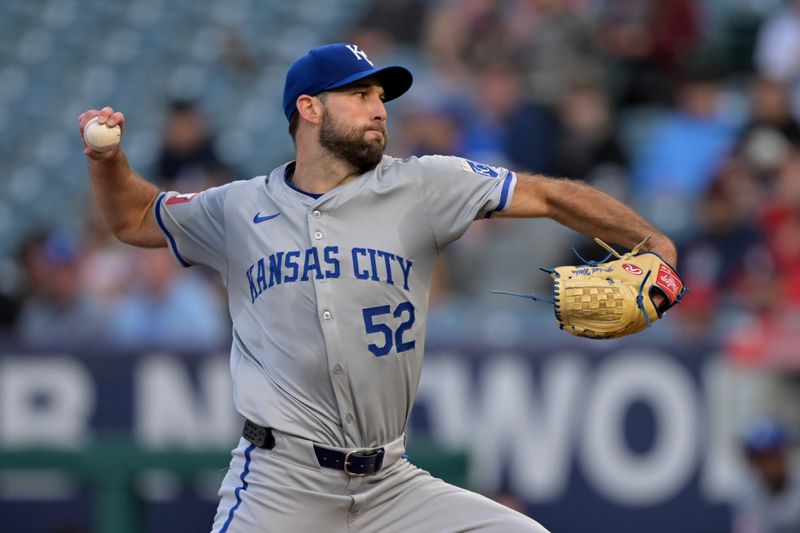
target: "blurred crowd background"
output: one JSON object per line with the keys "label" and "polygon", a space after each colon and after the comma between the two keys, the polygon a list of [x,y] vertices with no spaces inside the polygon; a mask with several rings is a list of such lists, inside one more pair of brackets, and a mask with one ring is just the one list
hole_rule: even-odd
{"label": "blurred crowd background", "polygon": [[[135,169],[162,188],[187,192],[266,173],[293,155],[279,105],[286,67],[309,47],[342,39],[359,44],[377,64],[402,63],[415,73],[414,89],[390,106],[390,153],[400,157],[433,153],[461,155],[488,164],[586,181],[633,205],[680,245],[680,271],[692,294],[658,330],[694,343],[721,342],[736,362],[791,370],[798,366],[800,279],[800,2],[777,0],[388,0],[282,1],[143,0],[6,0],[0,4],[0,223],[0,331],[26,345],[62,345],[85,339],[131,348],[224,346],[230,339],[223,290],[208,273],[175,268],[164,253],[131,249],[114,241],[93,209],[76,124],[81,111],[108,105],[127,113],[126,151]],[[522,335],[529,320],[546,329],[552,316],[547,306],[516,306],[490,289],[549,291],[549,280],[537,267],[577,261],[568,251],[573,243],[586,258],[603,256],[589,240],[547,221],[498,221],[477,224],[442,257],[433,296],[432,334]]]}
{"label": "blurred crowd background", "polygon": [[[588,182],[629,203],[675,240],[680,250],[678,270],[692,293],[649,334],[718,350],[736,366],[767,381],[771,404],[792,430],[800,429],[800,225],[800,0],[228,0],[3,0],[0,5],[0,329],[7,341],[26,347],[64,347],[89,340],[126,350],[223,348],[231,341],[225,296],[219,282],[205,270],[176,268],[168,253],[124,247],[108,234],[92,205],[77,126],[79,113],[109,104],[127,115],[124,147],[135,169],[162,188],[187,192],[267,173],[294,155],[280,104],[285,70],[300,54],[322,42],[356,42],[376,64],[400,63],[412,69],[416,80],[409,94],[389,104],[390,154],[401,157],[434,153],[459,155],[484,163]],[[441,258],[432,299],[431,336],[533,337],[553,326],[551,309],[490,294],[491,288],[547,293],[550,281],[537,267],[577,261],[568,248],[573,244],[585,258],[604,256],[588,239],[547,221],[495,220],[477,223]]]}

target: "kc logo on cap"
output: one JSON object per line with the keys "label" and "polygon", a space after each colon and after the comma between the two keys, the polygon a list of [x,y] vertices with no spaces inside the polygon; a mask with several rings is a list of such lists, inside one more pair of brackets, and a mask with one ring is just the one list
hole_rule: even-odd
{"label": "kc logo on cap", "polygon": [[290,67],[286,77],[283,96],[283,105],[286,119],[290,120],[296,109],[297,98],[304,95],[314,96],[324,91],[340,88],[368,77],[374,77],[383,87],[386,102],[398,97],[409,89],[413,80],[411,73],[404,67],[398,66],[375,67],[364,51],[354,44],[338,43],[313,48]]}
{"label": "kc logo on cap", "polygon": [[347,44],[346,47],[355,55],[358,60],[364,60],[372,66],[374,65],[367,56],[366,52],[360,50],[357,45]]}

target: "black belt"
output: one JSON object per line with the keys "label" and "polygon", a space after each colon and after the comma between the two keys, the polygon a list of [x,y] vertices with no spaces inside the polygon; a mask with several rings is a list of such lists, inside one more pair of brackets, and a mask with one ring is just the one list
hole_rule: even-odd
{"label": "black belt", "polygon": [[[343,471],[350,476],[359,477],[374,474],[381,469],[385,452],[384,448],[362,449],[356,449],[349,452],[343,452],[327,448],[314,444],[314,450],[319,466]],[[257,447],[268,449],[274,448],[275,441],[271,428],[262,427],[246,419],[244,426],[242,436]]]}

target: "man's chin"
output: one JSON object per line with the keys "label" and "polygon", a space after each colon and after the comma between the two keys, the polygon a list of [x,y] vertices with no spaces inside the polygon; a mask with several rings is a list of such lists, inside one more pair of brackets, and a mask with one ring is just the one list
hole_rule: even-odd
{"label": "man's chin", "polygon": [[381,137],[370,139],[365,140],[364,152],[379,159],[381,158],[385,150],[385,140]]}
{"label": "man's chin", "polygon": [[370,130],[366,132],[366,133],[364,138],[365,142],[372,145],[377,144],[383,147],[385,143],[385,136],[382,132],[374,130]]}
{"label": "man's chin", "polygon": [[357,161],[351,161],[362,173],[373,169],[381,162],[384,152],[381,145],[380,149],[369,150],[368,152],[361,154]]}

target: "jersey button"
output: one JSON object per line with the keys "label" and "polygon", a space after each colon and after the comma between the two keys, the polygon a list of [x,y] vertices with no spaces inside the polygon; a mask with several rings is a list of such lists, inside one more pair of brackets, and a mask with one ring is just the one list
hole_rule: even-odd
{"label": "jersey button", "polygon": [[323,233],[320,231],[316,231],[314,234],[315,239],[319,240],[323,237]]}
{"label": "jersey button", "polygon": [[335,375],[336,374],[340,374],[343,372],[343,368],[340,364],[336,364],[333,371]]}
{"label": "jersey button", "polygon": [[320,218],[322,214],[319,210],[315,210],[312,212],[312,216],[315,218]]}
{"label": "jersey button", "polygon": [[322,314],[323,319],[328,320],[330,320],[332,317],[332,313],[326,310]]}
{"label": "jersey button", "polygon": [[351,423],[354,421],[354,417],[352,414],[348,413],[345,417],[345,419],[347,423]]}

